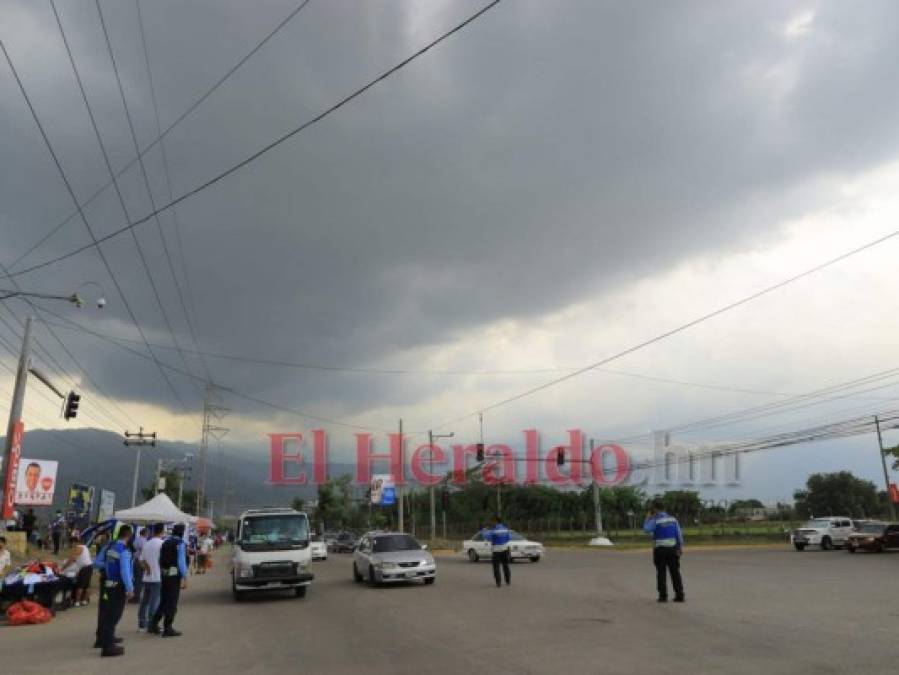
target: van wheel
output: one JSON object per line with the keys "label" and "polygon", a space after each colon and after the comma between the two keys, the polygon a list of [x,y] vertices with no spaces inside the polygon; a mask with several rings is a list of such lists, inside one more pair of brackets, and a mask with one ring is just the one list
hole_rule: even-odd
{"label": "van wheel", "polygon": [[305,597],[307,588],[307,586],[299,586],[295,588],[295,595],[297,598],[301,598]]}
{"label": "van wheel", "polygon": [[805,550],[806,544],[799,543],[795,543],[794,546],[796,550],[801,552]]}
{"label": "van wheel", "polygon": [[472,562],[478,562],[479,558],[479,557],[475,550],[473,549],[469,549],[468,554],[469,560]]}
{"label": "van wheel", "polygon": [[238,602],[242,599],[243,593],[237,589],[237,588],[232,578],[232,595],[234,602]]}
{"label": "van wheel", "polygon": [[848,548],[849,553],[853,553],[853,555],[856,551],[856,547],[851,545],[849,545]]}
{"label": "van wheel", "polygon": [[376,585],[376,580],[374,570],[372,566],[370,564],[368,571],[368,583],[373,586]]}
{"label": "van wheel", "polygon": [[821,541],[821,549],[827,551],[833,548],[832,542],[830,538],[825,536]]}
{"label": "van wheel", "polygon": [[435,583],[436,577],[432,577],[428,578],[424,578],[424,584],[427,585],[431,585]]}
{"label": "van wheel", "polygon": [[353,564],[353,578],[354,582],[358,583],[363,581],[363,577],[362,576],[358,571],[355,562]]}
{"label": "van wheel", "polygon": [[535,557],[531,557],[530,559],[532,563],[536,563],[539,562],[540,558],[540,556],[533,556]]}

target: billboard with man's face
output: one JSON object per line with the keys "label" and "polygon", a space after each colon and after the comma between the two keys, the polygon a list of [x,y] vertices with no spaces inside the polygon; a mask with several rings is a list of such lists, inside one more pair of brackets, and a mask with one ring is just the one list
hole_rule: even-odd
{"label": "billboard with man's face", "polygon": [[15,487],[15,503],[19,505],[38,506],[52,506],[58,466],[58,462],[50,460],[40,460],[21,458],[18,467],[18,472]]}

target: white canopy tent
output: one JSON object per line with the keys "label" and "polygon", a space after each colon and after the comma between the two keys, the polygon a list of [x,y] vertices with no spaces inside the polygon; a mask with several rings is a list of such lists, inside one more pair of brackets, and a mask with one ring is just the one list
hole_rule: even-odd
{"label": "white canopy tent", "polygon": [[118,520],[137,523],[154,523],[158,522],[169,523],[187,523],[194,524],[198,521],[197,517],[183,512],[176,506],[166,494],[160,493],[147,502],[131,508],[116,511],[114,517]]}

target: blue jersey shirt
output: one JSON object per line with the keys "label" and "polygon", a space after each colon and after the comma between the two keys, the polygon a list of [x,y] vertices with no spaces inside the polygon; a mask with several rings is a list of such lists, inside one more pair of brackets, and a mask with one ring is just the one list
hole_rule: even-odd
{"label": "blue jersey shirt", "polygon": [[491,543],[493,551],[504,551],[508,549],[509,542],[511,538],[511,531],[503,523],[498,523],[491,528],[484,531],[485,539]]}
{"label": "blue jersey shirt", "polygon": [[677,520],[673,517],[664,512],[660,512],[652,516],[648,517],[644,523],[643,528],[646,533],[652,535],[655,547],[671,547],[682,548],[684,543],[681,529]]}

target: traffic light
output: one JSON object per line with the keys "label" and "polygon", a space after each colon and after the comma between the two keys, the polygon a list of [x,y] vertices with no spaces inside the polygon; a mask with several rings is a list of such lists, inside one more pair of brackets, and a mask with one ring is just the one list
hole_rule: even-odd
{"label": "traffic light", "polygon": [[484,448],[484,444],[479,442],[476,446],[476,452],[477,450],[476,458],[478,462],[483,462],[485,457]]}
{"label": "traffic light", "polygon": [[66,398],[64,412],[64,420],[74,419],[77,415],[81,396],[73,391],[71,391]]}
{"label": "traffic light", "polygon": [[563,466],[565,462],[564,451],[564,447],[558,447],[556,450],[556,462],[559,467]]}

